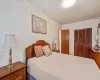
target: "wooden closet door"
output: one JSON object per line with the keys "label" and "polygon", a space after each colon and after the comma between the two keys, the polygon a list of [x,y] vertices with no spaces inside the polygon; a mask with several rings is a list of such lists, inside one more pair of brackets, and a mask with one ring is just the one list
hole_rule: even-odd
{"label": "wooden closet door", "polygon": [[75,30],[74,33],[74,55],[77,56],[78,56],[79,52],[79,48],[78,50],[79,46],[79,42],[78,44],[79,40],[79,30]]}
{"label": "wooden closet door", "polygon": [[61,30],[61,52],[65,54],[69,54],[69,30]]}
{"label": "wooden closet door", "polygon": [[[78,35],[77,32],[76,30],[74,36],[75,36],[74,39],[75,40],[74,47],[74,53],[77,57],[78,56],[89,58],[91,57],[91,53],[90,49],[92,46],[92,28],[88,28],[87,29],[83,29],[79,30],[78,33]],[[77,41],[76,37],[77,39],[77,35],[79,36]],[[78,45],[77,46],[77,44],[78,44]]]}
{"label": "wooden closet door", "polygon": [[86,42],[87,46],[86,44],[87,48],[87,58],[90,58],[91,54],[89,53],[91,53],[90,49],[92,46],[92,28],[88,28],[87,31],[87,44]]}
{"label": "wooden closet door", "polygon": [[83,57],[86,57],[87,55],[87,48],[86,43],[87,45],[86,41],[87,43],[87,30],[85,28],[83,31]]}
{"label": "wooden closet door", "polygon": [[81,56],[82,58],[83,54],[83,30],[79,30],[79,52],[78,56]]}

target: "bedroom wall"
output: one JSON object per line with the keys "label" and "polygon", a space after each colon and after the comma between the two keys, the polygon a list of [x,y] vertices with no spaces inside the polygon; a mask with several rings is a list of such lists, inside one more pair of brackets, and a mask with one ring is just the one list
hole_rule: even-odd
{"label": "bedroom wall", "polygon": [[74,55],[74,30],[79,29],[88,28],[92,28],[92,46],[94,46],[94,44],[96,37],[96,31],[99,21],[99,19],[95,19],[91,20],[88,20],[74,23],[69,24],[65,24],[61,26],[62,31],[64,29],[69,29],[70,30],[70,34],[69,37],[70,41],[69,43],[70,45],[69,44],[70,50],[69,49],[70,53],[70,54]]}
{"label": "bedroom wall", "polygon": [[[25,61],[25,48],[33,43],[34,43],[38,40],[44,40],[51,44],[53,39],[57,38],[58,34],[58,30],[60,26],[60,24],[53,20],[40,10],[38,9],[28,2],[28,0],[0,0],[0,67],[5,65],[8,64],[8,55],[9,51],[6,49],[2,48],[3,42],[4,44],[5,34],[15,34],[16,40],[17,38],[18,46],[19,47],[13,48],[13,62],[20,61],[26,62]],[[40,34],[32,33],[31,27],[32,29],[31,20],[31,15],[34,14],[46,20],[47,22],[47,32],[46,36],[45,34]]]}

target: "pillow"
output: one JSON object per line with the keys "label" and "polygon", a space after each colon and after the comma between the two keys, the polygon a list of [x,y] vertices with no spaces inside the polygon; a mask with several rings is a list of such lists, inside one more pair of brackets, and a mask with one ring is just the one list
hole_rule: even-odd
{"label": "pillow", "polygon": [[48,56],[52,54],[52,52],[49,46],[47,45],[43,47],[42,48],[42,49],[45,55]]}
{"label": "pillow", "polygon": [[36,57],[39,57],[43,55],[42,46],[38,45],[40,46],[34,46],[34,50]]}

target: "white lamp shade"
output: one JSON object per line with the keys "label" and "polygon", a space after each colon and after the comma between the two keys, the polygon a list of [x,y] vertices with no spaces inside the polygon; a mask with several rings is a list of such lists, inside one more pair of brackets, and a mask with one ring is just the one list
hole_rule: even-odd
{"label": "white lamp shade", "polygon": [[6,36],[5,34],[5,39],[4,43],[2,47],[5,48],[11,48],[19,46],[18,45],[14,34],[7,34]]}

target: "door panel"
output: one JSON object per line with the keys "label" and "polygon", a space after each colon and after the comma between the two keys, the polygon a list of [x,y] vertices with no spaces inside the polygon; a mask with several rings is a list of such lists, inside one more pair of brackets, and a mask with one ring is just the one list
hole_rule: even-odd
{"label": "door panel", "polygon": [[83,54],[83,44],[82,46],[83,42],[83,30],[79,30],[79,56],[81,56],[82,58]]}
{"label": "door panel", "polygon": [[79,50],[78,52],[79,45],[78,40],[79,36],[79,32],[80,31],[76,30],[74,32],[74,55],[77,56],[78,56]]}
{"label": "door panel", "polygon": [[69,54],[69,30],[61,30],[61,52],[65,54]]}

